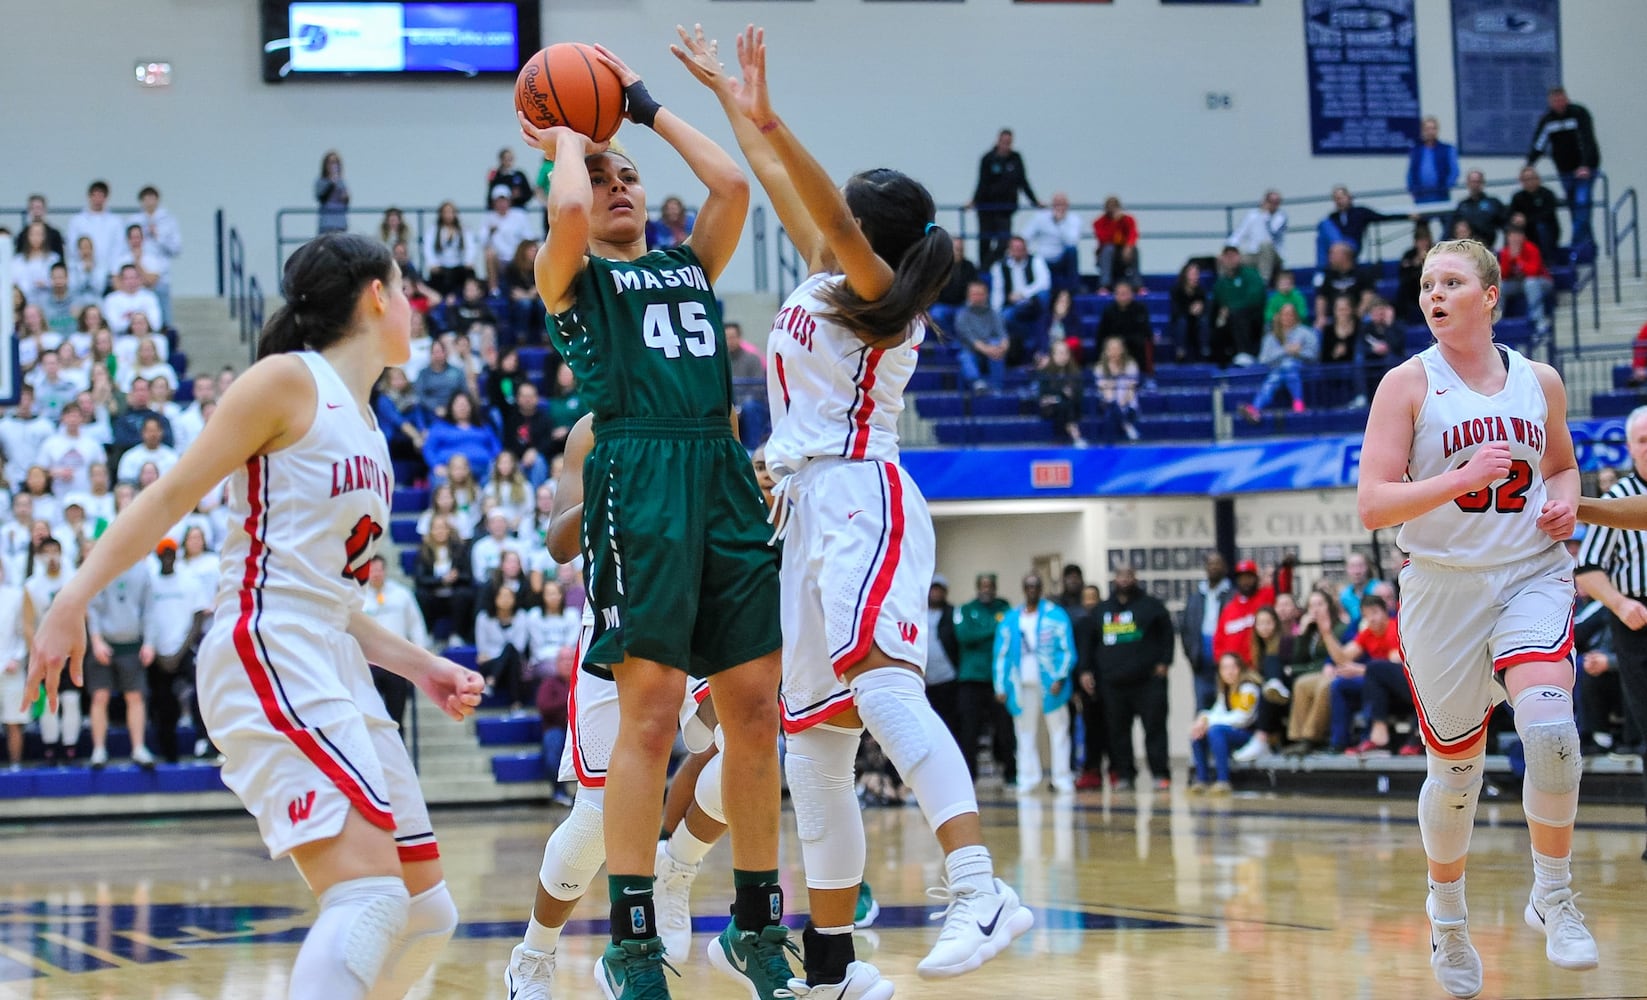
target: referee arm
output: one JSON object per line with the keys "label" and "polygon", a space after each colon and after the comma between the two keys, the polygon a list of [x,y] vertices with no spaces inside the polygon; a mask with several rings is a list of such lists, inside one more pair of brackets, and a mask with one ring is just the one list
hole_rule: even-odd
{"label": "referee arm", "polygon": [[1647,494],[1601,498],[1580,497],[1578,507],[1577,519],[1582,522],[1598,526],[1623,530],[1647,530]]}
{"label": "referee arm", "polygon": [[1618,492],[1621,487],[1615,487],[1610,496],[1602,499],[1579,497],[1577,520],[1596,525],[1581,545],[1576,558],[1577,568],[1576,579],[1584,591],[1599,601],[1632,631],[1647,627],[1647,607],[1634,597],[1621,591],[1614,579],[1615,574],[1639,594],[1643,591],[1630,583],[1644,567],[1628,565],[1630,554],[1640,549],[1630,544],[1625,532],[1647,529],[1647,495],[1631,495]]}

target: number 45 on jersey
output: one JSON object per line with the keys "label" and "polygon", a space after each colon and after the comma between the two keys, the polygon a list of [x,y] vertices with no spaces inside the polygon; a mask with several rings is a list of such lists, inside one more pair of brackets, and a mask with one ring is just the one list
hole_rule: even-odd
{"label": "number 45 on jersey", "polygon": [[669,303],[652,303],[646,307],[643,318],[643,342],[649,348],[662,351],[668,359],[680,358],[682,342],[694,357],[713,357],[717,347],[714,325],[708,320],[703,302],[685,301],[676,304],[679,320],[678,325],[685,338],[676,332],[676,324],[672,322],[671,307]]}

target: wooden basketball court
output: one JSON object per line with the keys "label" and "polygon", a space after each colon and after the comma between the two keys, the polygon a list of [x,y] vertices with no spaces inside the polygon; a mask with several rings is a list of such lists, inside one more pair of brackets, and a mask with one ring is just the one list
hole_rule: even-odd
{"label": "wooden basketball court", "polygon": [[[859,953],[896,980],[899,996],[978,1000],[1054,997],[1337,998],[1440,997],[1428,965],[1423,866],[1412,801],[1241,796],[1226,801],[1189,800],[1181,793],[1011,799],[986,794],[985,826],[999,869],[1037,913],[1037,926],[1016,948],[972,975],[943,983],[924,983],[912,969],[937,934],[925,888],[938,882],[937,850],[916,808],[868,809],[870,877],[884,910],[874,929],[858,937]],[[284,999],[286,974],[313,908],[291,865],[268,861],[248,817],[12,826],[0,828],[0,998]],[[1517,807],[1484,803],[1474,841],[1469,883],[1473,937],[1487,967],[1485,996],[1532,998],[1647,996],[1647,872],[1639,807],[1584,806],[1576,839],[1575,886],[1601,949],[1600,970],[1569,974],[1546,963],[1542,936],[1523,926],[1521,915],[1531,880],[1526,833]],[[442,853],[464,924],[439,966],[411,995],[456,1000],[502,997],[501,973],[525,919],[545,837],[564,809],[517,807],[436,813]],[[741,998],[734,986],[711,971],[698,950],[722,924],[730,896],[728,851],[718,847],[697,883],[695,956],[672,984],[676,998]],[[590,975],[607,906],[593,896],[582,905],[561,946],[558,998],[598,996]],[[794,910],[805,905],[792,819],[786,819],[785,880]]]}

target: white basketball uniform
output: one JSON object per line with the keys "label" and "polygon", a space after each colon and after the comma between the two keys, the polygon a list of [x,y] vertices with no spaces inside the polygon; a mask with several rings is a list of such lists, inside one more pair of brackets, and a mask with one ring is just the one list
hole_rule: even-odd
{"label": "white basketball uniform", "polygon": [[[559,764],[557,781],[577,781],[581,789],[604,789],[612,749],[615,745],[621,719],[617,683],[578,667],[573,673],[568,700],[568,735]],[[709,694],[708,681],[690,677],[679,717],[689,752],[695,753],[706,749],[712,740],[712,732],[697,719],[697,710]],[[595,621],[592,605],[585,603],[581,630],[574,662],[582,665],[584,652],[592,640]]]}
{"label": "white basketball uniform", "polygon": [[1433,346],[1419,355],[1429,382],[1415,426],[1407,476],[1416,482],[1464,465],[1483,443],[1505,441],[1511,446],[1511,475],[1483,490],[1464,495],[1403,524],[1396,542],[1411,558],[1400,574],[1399,635],[1426,745],[1456,755],[1484,739],[1487,716],[1501,696],[1496,673],[1523,662],[1569,660],[1572,654],[1573,564],[1564,547],[1536,527],[1547,493],[1540,467],[1545,453],[1547,398],[1529,362],[1513,349],[1498,347],[1509,371],[1504,389],[1489,398],[1472,391]]}
{"label": "white basketball uniform", "polygon": [[851,706],[852,696],[839,677],[877,646],[890,657],[924,669],[927,599],[935,565],[935,539],[924,496],[900,465],[897,427],[905,387],[915,368],[926,327],[919,321],[904,342],[872,349],[848,329],[826,317],[832,311],[820,293],[844,281],[843,276],[817,274],[800,283],[777,315],[768,342],[768,388],[774,428],[764,454],[788,518],[781,573],[783,649],[783,725],[791,734],[826,721]]}
{"label": "white basketball uniform", "polygon": [[[27,651],[24,641],[22,622],[24,591],[21,585],[12,585],[7,577],[8,582],[0,582],[0,724],[11,725],[28,724],[30,714],[21,707],[26,690]],[[4,672],[7,664],[16,662],[16,667],[10,672]]]}
{"label": "white basketball uniform", "polygon": [[222,556],[223,573],[214,618],[199,650],[199,694],[203,718],[226,759],[222,778],[255,817],[272,858],[279,858],[298,846],[338,835],[351,808],[395,837],[402,861],[433,860],[439,853],[415,773],[395,725],[387,716],[359,645],[346,631],[351,612],[361,609],[369,562],[388,523],[393,477],[385,438],[364,416],[336,371],[318,353],[300,352],[318,391],[313,425],[297,443],[271,454],[254,457],[232,477],[229,505],[235,519]]}

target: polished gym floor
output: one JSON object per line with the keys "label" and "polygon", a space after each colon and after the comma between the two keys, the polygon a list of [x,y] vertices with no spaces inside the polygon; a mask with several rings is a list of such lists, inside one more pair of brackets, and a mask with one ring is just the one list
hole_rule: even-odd
{"label": "polished gym floor", "polygon": [[[937,932],[925,892],[940,872],[935,845],[915,807],[868,809],[871,880],[884,911],[874,928],[858,936],[858,953],[896,981],[899,996],[975,1000],[1052,997],[1402,998],[1442,996],[1431,978],[1423,913],[1424,879],[1413,801],[1239,795],[1232,799],[1189,799],[1183,792],[1004,798],[985,789],[985,828],[1000,871],[1036,911],[1038,925],[1000,958],[962,979],[928,984],[913,972]],[[248,817],[0,826],[0,998],[284,999],[287,970],[312,913],[311,899],[290,864],[268,861]],[[1542,936],[1524,927],[1521,916],[1531,878],[1526,831],[1516,804],[1482,803],[1468,880],[1473,937],[1486,962],[1486,997],[1593,998],[1647,995],[1647,874],[1640,807],[1584,806],[1576,838],[1575,885],[1603,956],[1599,970],[1571,974],[1546,963]],[[464,922],[457,937],[413,997],[500,998],[504,966],[526,915],[545,837],[564,810],[547,806],[437,812],[444,864]],[[728,852],[718,847],[697,882],[695,955],[671,986],[676,998],[738,998],[744,994],[709,968],[700,950],[722,923],[729,894]],[[558,997],[596,997],[590,972],[607,906],[593,897],[582,905],[561,946]],[[791,819],[786,816],[785,881],[795,911],[806,904]]]}

